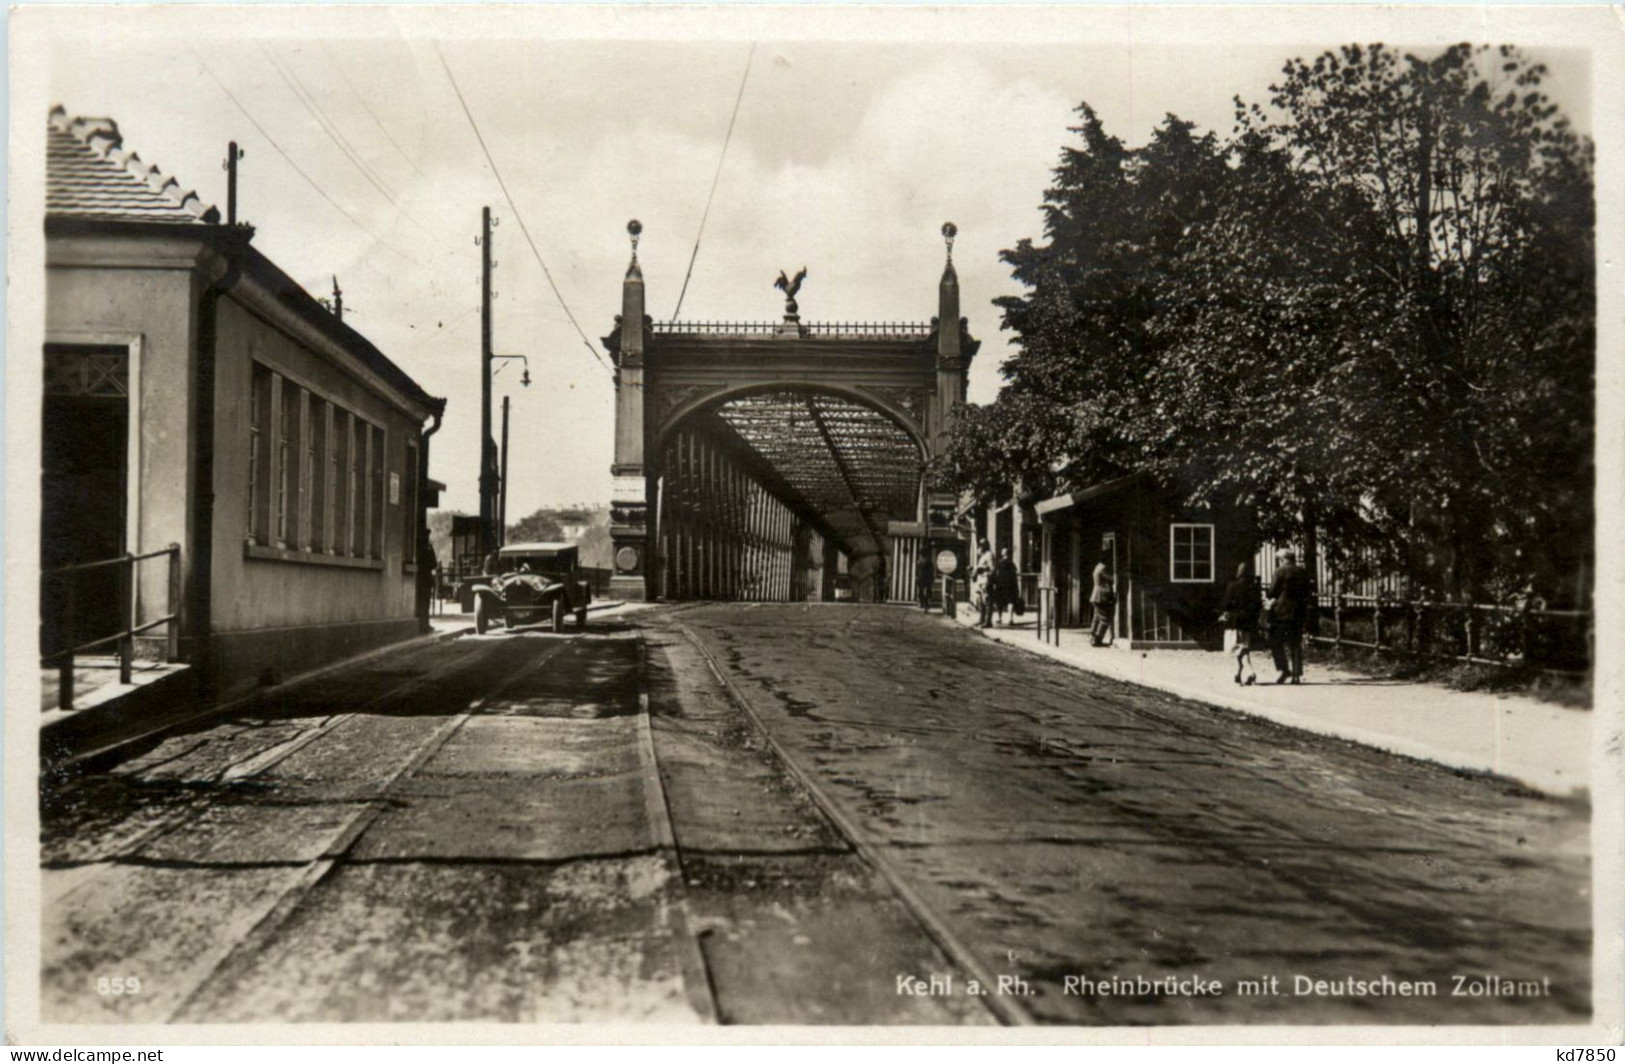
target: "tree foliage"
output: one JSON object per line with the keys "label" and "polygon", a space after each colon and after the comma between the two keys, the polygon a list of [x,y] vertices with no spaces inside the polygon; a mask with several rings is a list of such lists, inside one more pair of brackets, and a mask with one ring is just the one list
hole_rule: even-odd
{"label": "tree foliage", "polygon": [[955,484],[985,497],[1016,479],[1034,493],[1084,485],[1132,470],[1150,470],[1194,500],[1229,500],[1255,509],[1264,534],[1290,538],[1308,516],[1350,558],[1372,546],[1405,566],[1422,591],[1465,598],[1531,588],[1556,597],[1589,568],[1594,321],[1592,150],[1539,89],[1545,70],[1513,50],[1458,46],[1426,59],[1380,47],[1351,47],[1288,63],[1266,106],[1237,103],[1237,128],[1225,143],[1169,115],[1142,148],[1125,148],[1085,104],[1043,204],[1045,244],[1024,240],[1003,255],[1027,293],[997,301],[1020,344],[997,402],[962,416],[946,467]]}

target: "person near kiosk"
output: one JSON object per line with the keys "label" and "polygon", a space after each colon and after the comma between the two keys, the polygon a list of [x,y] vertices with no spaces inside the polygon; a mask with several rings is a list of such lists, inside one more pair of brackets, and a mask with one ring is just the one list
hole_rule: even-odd
{"label": "person near kiosk", "polygon": [[993,556],[987,540],[981,540],[978,545],[976,565],[972,577],[972,589],[973,601],[977,611],[979,628],[991,628],[992,610],[992,592],[991,585],[993,566]]}
{"label": "person near kiosk", "polygon": [[1094,647],[1104,646],[1115,641],[1114,624],[1115,598],[1115,579],[1110,567],[1111,557],[1110,552],[1102,551],[1092,572],[1092,587],[1089,600],[1092,612],[1090,645]]}

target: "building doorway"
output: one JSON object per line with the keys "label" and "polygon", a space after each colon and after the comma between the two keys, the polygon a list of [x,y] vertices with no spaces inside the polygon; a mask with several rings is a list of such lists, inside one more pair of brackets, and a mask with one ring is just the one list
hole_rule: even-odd
{"label": "building doorway", "polygon": [[[46,574],[63,567],[114,558],[126,551],[130,357],[125,347],[49,344],[45,348],[41,494],[41,571]],[[43,577],[41,591],[41,653],[48,654],[113,634],[123,625],[118,614],[118,568],[108,567]]]}

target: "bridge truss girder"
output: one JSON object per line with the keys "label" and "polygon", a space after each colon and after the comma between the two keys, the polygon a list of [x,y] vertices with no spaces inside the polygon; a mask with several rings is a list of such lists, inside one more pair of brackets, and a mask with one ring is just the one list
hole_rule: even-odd
{"label": "bridge truss girder", "polygon": [[825,575],[829,526],[770,466],[766,466],[719,418],[702,418],[670,435],[661,456],[656,525],[658,595],[663,598],[756,601],[789,601],[826,598],[833,574]]}

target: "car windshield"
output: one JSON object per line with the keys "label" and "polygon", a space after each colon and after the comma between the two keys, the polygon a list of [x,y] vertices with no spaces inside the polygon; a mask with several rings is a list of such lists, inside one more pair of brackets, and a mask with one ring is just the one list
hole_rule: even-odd
{"label": "car windshield", "polygon": [[502,571],[506,573],[521,572],[528,572],[540,575],[555,576],[567,575],[569,567],[565,560],[557,557],[506,557],[501,560]]}

